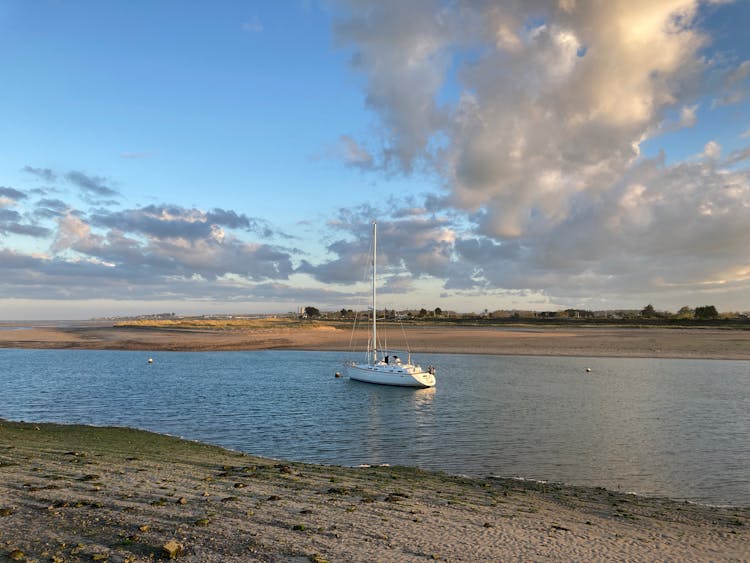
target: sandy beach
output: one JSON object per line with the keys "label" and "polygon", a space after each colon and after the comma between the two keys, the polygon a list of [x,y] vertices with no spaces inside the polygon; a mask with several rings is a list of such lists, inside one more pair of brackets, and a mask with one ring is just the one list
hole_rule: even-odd
{"label": "sandy beach", "polygon": [[[412,352],[426,352],[603,357],[647,357],[750,360],[750,330],[740,330],[705,328],[531,327],[476,327],[419,325],[408,327],[408,342]],[[353,344],[367,342],[366,330],[357,331],[353,337],[351,329],[318,323],[219,329],[204,328],[128,327],[102,323],[65,326],[26,325],[5,323],[0,333],[0,347],[137,350],[152,351],[206,351],[274,349],[325,350],[349,350]],[[387,335],[390,331],[395,341],[401,339],[401,327],[382,324],[381,331]]]}
{"label": "sandy beach", "polygon": [[510,560],[557,561],[625,560],[750,561],[750,509],[705,507],[663,499],[648,499],[609,491],[496,479],[471,479],[398,467],[351,468],[318,466],[262,459],[205,445],[130,429],[0,422],[0,558],[23,561],[140,561],[175,558],[187,561],[493,561]]}

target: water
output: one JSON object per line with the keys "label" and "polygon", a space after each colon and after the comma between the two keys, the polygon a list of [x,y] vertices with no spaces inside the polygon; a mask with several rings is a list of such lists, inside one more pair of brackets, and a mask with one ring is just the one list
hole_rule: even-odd
{"label": "water", "polygon": [[531,357],[419,354],[420,363],[439,365],[437,388],[422,390],[381,387],[333,377],[336,370],[343,371],[340,353],[278,351],[199,353],[157,353],[150,365],[144,352],[0,349],[0,417],[19,420],[130,426],[185,437],[268,457],[342,465],[390,463],[478,476],[518,476],[717,504],[750,505],[750,363],[737,361]]}

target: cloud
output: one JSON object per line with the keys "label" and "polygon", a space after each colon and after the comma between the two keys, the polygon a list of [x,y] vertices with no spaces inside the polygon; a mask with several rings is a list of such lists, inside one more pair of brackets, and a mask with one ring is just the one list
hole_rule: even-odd
{"label": "cloud", "polygon": [[86,194],[90,196],[103,197],[115,197],[119,196],[119,192],[107,185],[109,179],[99,176],[90,176],[80,171],[69,171],[65,176],[66,180],[80,188]]}
{"label": "cloud", "polygon": [[742,162],[746,160],[750,159],[750,146],[736,150],[732,152],[729,156],[725,161],[724,164],[728,166],[732,166]]}
{"label": "cloud", "polygon": [[720,157],[721,153],[721,146],[717,142],[712,140],[705,144],[704,151],[703,150],[704,155],[710,158],[716,158]]}
{"label": "cloud", "polygon": [[174,205],[150,205],[142,208],[114,211],[105,210],[90,217],[93,225],[159,238],[181,238],[192,239],[221,236],[221,228],[238,229],[255,232],[266,238],[274,237],[275,231],[263,220],[249,217],[234,211],[216,208],[208,212],[196,209],[189,209]]}
{"label": "cloud", "polygon": [[0,222],[18,221],[21,218],[20,214],[16,211],[8,209],[4,209],[0,208]]}
{"label": "cloud", "polygon": [[698,104],[694,104],[696,105],[685,106],[681,108],[680,113],[680,118],[679,122],[680,126],[685,127],[692,127],[696,124],[697,120],[696,112],[698,108]]}
{"label": "cloud", "polygon": [[747,98],[748,92],[750,92],[750,86],[747,81],[750,76],[750,61],[744,61],[725,77],[723,87],[720,94],[713,102],[714,107],[735,104],[736,104]]}
{"label": "cloud", "polygon": [[[720,143],[709,140],[702,154],[690,161],[666,165],[664,156],[646,160],[639,149],[648,138],[697,124],[697,109],[710,98],[736,102],[746,94],[750,63],[708,52],[712,39],[702,27],[707,12],[725,7],[692,0],[661,2],[632,0],[558,2],[486,1],[451,3],[427,0],[405,3],[364,3],[351,0],[334,29],[340,44],[353,49],[352,67],[364,76],[367,102],[382,126],[383,150],[372,154],[372,169],[386,168],[408,174],[423,165],[440,174],[445,192],[425,197],[423,211],[446,219],[456,212],[464,219],[450,220],[453,239],[440,239],[440,228],[429,231],[432,245],[404,240],[402,268],[411,275],[439,277],[450,291],[532,290],[575,301],[601,294],[620,302],[623,295],[682,295],[730,284],[738,291],[746,287],[748,214],[748,171],[739,167],[747,160],[748,148],[738,148],[723,160]],[[308,270],[321,279],[345,279],[353,242],[344,238],[328,248],[336,258]],[[424,265],[409,255],[412,246],[428,256]],[[395,222],[400,230],[409,232],[411,222]]]}
{"label": "cloud", "polygon": [[642,161],[615,189],[597,198],[580,201],[575,213],[553,227],[512,242],[509,247],[488,239],[460,240],[456,247],[460,261],[473,266],[475,279],[492,287],[541,289],[560,299],[580,300],[584,296],[596,296],[611,303],[643,296],[660,296],[665,301],[679,299],[678,295],[695,294],[733,285],[749,289],[748,264],[750,260],[750,174],[747,170],[733,171],[718,166],[714,157],[668,166],[660,159]]}
{"label": "cloud", "polygon": [[33,212],[34,215],[41,218],[55,218],[70,210],[70,207],[63,201],[58,199],[42,198],[36,204],[36,208]]}
{"label": "cloud", "polygon": [[372,169],[374,164],[374,159],[371,153],[361,146],[358,142],[348,135],[342,135],[339,140],[339,151],[345,163],[350,166],[363,169]]}
{"label": "cloud", "polygon": [[[165,204],[132,209],[112,209],[106,201],[93,211],[84,212],[62,199],[43,197],[33,201],[26,192],[3,186],[0,190],[0,233],[4,235],[22,235],[50,240],[48,255],[29,255],[11,248],[16,239],[6,238],[9,248],[0,249],[0,291],[15,298],[40,299],[220,299],[244,301],[253,297],[252,289],[265,283],[280,284],[294,275],[294,260],[299,251],[265,243],[263,239],[290,238],[268,222],[231,209],[214,208],[209,211]],[[107,178],[69,172],[64,178],[94,196],[116,194]]]}
{"label": "cloud", "polygon": [[11,234],[29,236],[37,238],[48,236],[51,232],[50,230],[37,224],[24,222],[24,218],[19,212],[14,209],[10,209],[10,207],[16,206],[28,198],[27,194],[13,188],[5,187],[0,187],[0,233],[8,235]]}
{"label": "cloud", "polygon": [[375,161],[374,155],[362,144],[349,135],[340,135],[337,141],[326,147],[321,153],[314,155],[314,160],[330,159],[340,161],[350,167],[362,170],[376,170],[378,166]]}
{"label": "cloud", "polygon": [[[251,229],[257,227],[256,223],[244,215],[231,211],[216,209],[209,213],[196,209],[187,209],[177,206],[153,206],[114,212],[102,210],[87,217],[68,212],[57,218],[57,233],[51,248],[59,256],[84,256],[88,259],[111,265],[126,279],[147,275],[154,279],[189,278],[195,275],[214,280],[227,275],[235,275],[248,280],[286,279],[294,272],[290,251],[273,245],[243,241],[227,229]],[[270,230],[270,226],[264,225],[259,230]]]}
{"label": "cloud", "polygon": [[329,288],[301,288],[297,285],[279,281],[254,282],[231,276],[210,279],[199,275],[162,277],[150,275],[146,270],[124,272],[116,266],[97,259],[68,259],[53,256],[29,255],[0,248],[0,293],[13,296],[15,300],[30,299],[68,301],[78,301],[105,300],[116,309],[103,312],[110,315],[123,307],[115,302],[132,301],[142,304],[149,301],[160,302],[169,301],[176,308],[201,313],[217,302],[229,310],[261,304],[289,304],[293,310],[300,303],[330,303],[332,307],[339,307],[353,299],[348,292],[335,291]]}
{"label": "cloud", "polygon": [[44,238],[50,236],[53,232],[49,229],[39,225],[15,223],[15,224],[0,225],[0,231],[33,237],[36,238]]}
{"label": "cloud", "polygon": [[50,182],[55,182],[57,179],[57,174],[48,168],[37,168],[26,165],[22,170],[27,173],[31,174],[45,181]]}
{"label": "cloud", "polygon": [[0,205],[2,204],[3,198],[9,202],[14,202],[20,200],[26,199],[28,197],[25,193],[13,188],[0,186]]}
{"label": "cloud", "polygon": [[[401,276],[413,278],[424,277],[444,277],[453,267],[451,255],[455,234],[447,220],[411,213],[395,207],[395,203],[391,202],[391,209],[400,219],[378,219],[378,270],[384,279]],[[378,216],[370,206],[362,206],[352,210],[342,210],[338,219],[330,223],[329,227],[342,236],[328,245],[327,249],[334,259],[315,265],[303,260],[297,272],[310,274],[319,281],[326,283],[349,284],[367,279],[371,238],[371,221]]]}
{"label": "cloud", "polygon": [[366,104],[380,116],[388,132],[389,139],[381,155],[386,165],[410,171],[426,149],[434,132],[443,122],[442,112],[435,100],[435,94],[440,88],[450,61],[444,54],[443,47],[448,31],[437,2],[421,1],[411,2],[392,2],[371,4],[362,10],[359,2],[349,3],[353,8],[349,18],[338,21],[334,29],[340,44],[355,45],[356,51],[351,60],[352,67],[365,74],[367,81]]}
{"label": "cloud", "polygon": [[138,209],[131,209],[115,212],[107,210],[102,213],[96,213],[91,216],[91,223],[96,226],[105,227],[123,232],[136,233],[156,238],[177,238],[196,239],[210,236],[212,232],[212,224],[208,222],[205,213],[196,209],[187,209],[177,206],[166,206],[151,205]]}
{"label": "cloud", "polygon": [[[360,2],[344,3],[352,10],[335,28],[339,42],[355,49],[352,65],[366,77],[367,103],[378,114],[389,142],[379,156],[382,163],[409,173],[417,163],[429,163],[445,177],[453,207],[479,214],[481,232],[492,237],[519,237],[541,222],[556,223],[567,218],[573,201],[583,193],[609,189],[639,156],[638,146],[652,131],[658,131],[669,110],[681,102],[683,124],[693,123],[700,77],[709,71],[707,60],[699,55],[709,40],[697,26],[700,2],[689,0],[656,3],[645,0],[615,0],[603,4],[584,1],[562,4],[550,2],[479,2],[451,4],[427,1],[403,3],[375,3],[362,10]],[[737,83],[743,74],[741,65],[729,74]]]}
{"label": "cloud", "polygon": [[231,210],[215,209],[205,214],[206,221],[210,223],[236,229],[238,228],[250,230],[251,222],[249,218],[243,214],[238,214],[234,211]]}
{"label": "cloud", "polygon": [[8,209],[0,208],[0,233],[5,234],[13,234],[29,236],[38,238],[47,236],[51,234],[50,230],[42,226],[22,222],[22,217],[17,211]]}
{"label": "cloud", "polygon": [[16,299],[36,299],[51,300],[133,298],[146,300],[156,298],[164,298],[163,282],[146,277],[136,278],[124,276],[117,269],[96,260],[78,259],[67,259],[59,257],[26,255],[15,251],[0,249],[0,287],[5,295],[12,295]]}

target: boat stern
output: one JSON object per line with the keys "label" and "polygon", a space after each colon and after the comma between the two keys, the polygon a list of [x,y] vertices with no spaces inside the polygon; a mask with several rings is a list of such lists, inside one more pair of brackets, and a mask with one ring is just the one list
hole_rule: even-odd
{"label": "boat stern", "polygon": [[417,374],[412,374],[412,376],[417,383],[422,387],[426,388],[435,386],[436,382],[434,373],[426,372],[422,372]]}

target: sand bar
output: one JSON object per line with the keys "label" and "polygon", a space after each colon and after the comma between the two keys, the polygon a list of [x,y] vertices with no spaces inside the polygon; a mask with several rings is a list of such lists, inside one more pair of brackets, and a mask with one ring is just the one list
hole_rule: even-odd
{"label": "sand bar", "polygon": [[[750,330],[678,328],[556,327],[478,327],[418,325],[407,327],[408,343],[413,352],[475,353],[492,354],[580,356],[585,357],[646,357],[750,360]],[[361,330],[352,335],[350,328],[321,324],[224,329],[197,329],[130,327],[118,327],[108,324],[65,326],[33,326],[16,330],[5,322],[5,330],[0,330],[0,347],[96,349],[160,351],[205,351],[273,349],[322,350],[349,350],[352,345],[366,341],[366,330]],[[402,336],[400,327],[383,325],[380,330],[392,332],[394,341]]]}
{"label": "sand bar", "polygon": [[595,489],[494,479],[470,479],[406,468],[343,468],[274,461],[137,430],[9,422],[0,420],[0,557],[40,561],[144,561],[167,557],[170,549],[183,561],[375,561],[625,560],[750,561],[750,509],[706,507],[663,499],[650,499]]}

